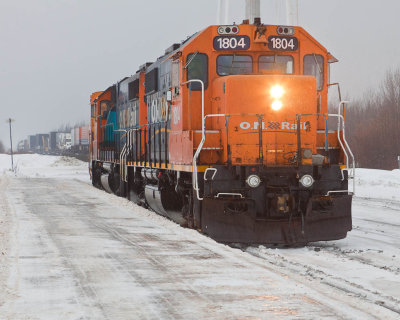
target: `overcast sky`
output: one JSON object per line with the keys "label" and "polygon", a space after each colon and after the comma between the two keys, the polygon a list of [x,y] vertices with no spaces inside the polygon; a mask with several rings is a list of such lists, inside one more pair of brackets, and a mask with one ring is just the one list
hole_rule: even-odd
{"label": "overcast sky", "polygon": [[[14,124],[14,145],[29,134],[46,133],[57,128],[64,123],[74,124],[80,121],[89,119],[89,97],[91,92],[102,90],[124,77],[135,73],[139,65],[157,59],[172,43],[180,41],[211,24],[216,24],[217,0],[61,0],[0,0],[0,141],[9,146],[8,128],[5,120],[10,117],[16,120]],[[341,61],[333,66],[332,81],[339,81],[348,98],[356,98],[379,83],[387,69],[400,67],[400,0],[299,0],[299,23]],[[285,24],[285,0],[261,0],[261,16],[264,24]],[[230,0],[229,21],[239,23],[244,19],[244,0]]]}

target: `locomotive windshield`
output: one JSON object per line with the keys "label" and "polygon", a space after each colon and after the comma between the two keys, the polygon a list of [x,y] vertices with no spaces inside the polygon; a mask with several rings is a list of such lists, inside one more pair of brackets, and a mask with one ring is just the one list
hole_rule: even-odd
{"label": "locomotive windshield", "polygon": [[217,59],[217,71],[218,75],[223,76],[230,75],[247,74],[251,74],[253,71],[252,60],[251,56],[235,55],[220,55]]}
{"label": "locomotive windshield", "polygon": [[292,74],[293,72],[293,57],[291,56],[281,56],[275,55],[273,56],[269,55],[259,56],[259,71],[277,71],[283,74]]}

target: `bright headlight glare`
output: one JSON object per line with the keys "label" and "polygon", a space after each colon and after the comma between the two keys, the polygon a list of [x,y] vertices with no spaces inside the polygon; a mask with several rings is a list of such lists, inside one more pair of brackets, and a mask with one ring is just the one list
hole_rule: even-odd
{"label": "bright headlight glare", "polygon": [[272,98],[277,99],[281,98],[283,96],[284,92],[284,91],[283,87],[279,85],[276,85],[271,88],[270,93],[272,97]]}
{"label": "bright headlight glare", "polygon": [[247,179],[246,181],[249,186],[253,188],[255,188],[259,186],[261,182],[261,180],[259,176],[255,175],[250,175]]}
{"label": "bright headlight glare", "polygon": [[300,182],[302,186],[308,188],[312,186],[314,182],[314,180],[312,176],[307,174],[305,175],[300,178]]}
{"label": "bright headlight glare", "polygon": [[275,100],[272,104],[272,109],[276,111],[280,110],[281,109],[283,105],[281,101],[277,100]]}

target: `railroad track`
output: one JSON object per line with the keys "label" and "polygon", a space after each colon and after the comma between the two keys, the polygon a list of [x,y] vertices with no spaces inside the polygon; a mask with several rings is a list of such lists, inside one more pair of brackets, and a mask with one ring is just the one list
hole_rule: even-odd
{"label": "railroad track", "polygon": [[[390,294],[390,285],[397,287],[400,283],[400,269],[398,261],[400,257],[399,249],[400,245],[400,227],[399,220],[391,211],[398,213],[400,207],[400,203],[396,201],[364,198],[355,198],[353,207],[355,211],[353,230],[346,240],[333,242],[322,242],[309,245],[302,248],[267,248],[263,246],[245,246],[234,244],[230,245],[241,250],[268,263],[272,269],[281,272],[284,276],[295,279],[300,283],[315,288],[326,295],[334,299],[343,294],[353,298],[345,302],[354,308],[358,308],[354,301],[390,311],[396,320],[400,315],[400,291],[395,289],[395,294]],[[381,281],[380,279],[392,279],[392,284],[383,285],[379,288],[371,283]],[[353,267],[361,271],[360,275],[351,277],[352,272],[347,271]],[[378,217],[364,210],[382,209]],[[332,261],[334,265],[328,265]]]}
{"label": "railroad track", "polygon": [[[294,277],[300,282],[309,285],[310,280],[317,281],[317,285],[323,287],[330,287],[352,296],[358,299],[368,303],[374,304],[383,308],[387,309],[400,316],[400,299],[369,289],[359,284],[333,274],[314,265],[292,260],[291,258],[285,257],[284,253],[273,253],[272,251],[265,248],[255,247],[249,246],[251,247],[243,247],[242,250],[253,256],[254,256],[266,261],[270,264],[277,268],[284,274],[289,277]],[[343,258],[348,258],[347,254],[338,254]],[[327,253],[332,254],[327,249]],[[330,295],[334,296],[334,292]]]}
{"label": "railroad track", "polygon": [[[352,296],[358,301],[377,306],[391,311],[396,319],[400,316],[400,293],[398,289],[393,289],[396,294],[391,294],[392,286],[396,288],[400,283],[399,250],[400,238],[397,231],[400,227],[397,216],[391,216],[391,212],[382,211],[380,215],[381,219],[373,218],[368,212],[364,212],[366,206],[373,208],[398,212],[399,203],[395,201],[389,201],[361,198],[363,199],[355,199],[354,205],[355,209],[355,216],[353,220],[356,224],[346,240],[333,242],[322,242],[309,245],[301,249],[283,249],[275,250],[256,246],[240,247],[243,251],[262,260],[266,261],[288,277],[295,278],[306,285],[311,281],[323,291],[328,292],[333,289],[329,295],[333,296],[339,292]],[[377,282],[383,282],[380,286],[376,285]],[[356,270],[360,270],[359,275]]]}

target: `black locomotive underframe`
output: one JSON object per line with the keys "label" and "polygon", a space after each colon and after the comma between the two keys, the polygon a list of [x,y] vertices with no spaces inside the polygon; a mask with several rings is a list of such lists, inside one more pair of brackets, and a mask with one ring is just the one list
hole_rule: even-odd
{"label": "black locomotive underframe", "polygon": [[[227,243],[266,244],[302,244],[315,241],[343,239],[352,228],[351,207],[352,197],[347,191],[347,173],[341,170],[339,165],[286,167],[244,166],[213,166],[214,170],[198,174],[199,186],[199,194],[202,200],[198,200],[192,184],[192,174],[180,172],[154,169],[152,173],[144,174],[150,168],[128,167],[128,183],[122,182],[119,188],[113,187],[118,195],[127,197],[139,205],[148,206],[158,213],[186,226],[198,229],[217,241]],[[261,184],[255,188],[248,187],[246,180],[250,174],[258,175],[261,179]],[[299,183],[299,178],[305,174],[311,175],[315,181],[312,187],[306,188]],[[109,182],[117,181],[116,176],[119,170],[118,165],[114,167],[115,176],[110,175]],[[98,168],[102,164],[96,163],[93,168]],[[94,178],[93,182],[98,188],[99,184]]]}
{"label": "black locomotive underframe", "polygon": [[[220,242],[228,242],[270,244],[300,244],[315,241],[340,239],[346,237],[347,232],[352,229],[351,208],[352,196],[347,193],[347,172],[341,170],[337,164],[329,166],[274,167],[254,166],[226,167],[216,167],[217,171],[214,178],[205,180],[204,187],[204,198],[201,202],[201,224],[203,232]],[[261,179],[261,184],[256,188],[249,187],[244,180],[251,174],[257,174]],[[311,188],[305,188],[299,182],[299,178],[305,174],[309,174],[314,178],[315,182]]]}

